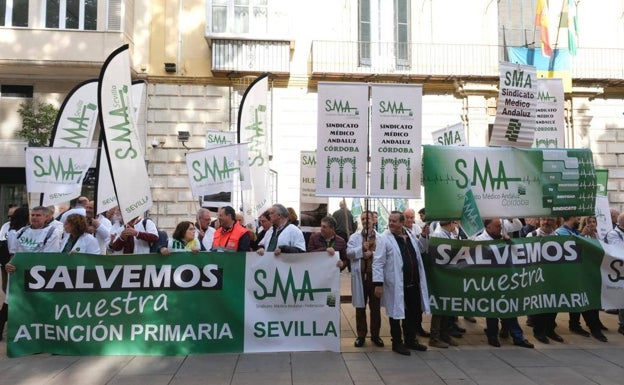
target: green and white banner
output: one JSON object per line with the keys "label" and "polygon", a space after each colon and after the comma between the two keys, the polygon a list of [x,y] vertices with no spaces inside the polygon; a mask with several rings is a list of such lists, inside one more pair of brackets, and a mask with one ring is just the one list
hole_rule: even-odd
{"label": "green and white banner", "polygon": [[[92,139],[94,135],[95,127],[98,117],[97,93],[98,87],[98,83],[97,79],[91,79],[80,84],[73,89],[65,98],[56,119],[52,136],[51,147],[85,148],[91,147]],[[77,184],[72,191],[65,194],[52,193],[43,195],[42,205],[46,206],[63,203],[78,197],[81,192],[82,184]]]}
{"label": "green and white banner", "polygon": [[424,146],[423,161],[425,196],[425,205],[427,209],[427,217],[433,220],[453,220],[461,218],[464,201],[465,189],[471,184],[477,206],[482,218],[510,217],[571,216],[595,215],[596,180],[591,149],[531,149],[443,146]]}
{"label": "green and white banner", "polygon": [[596,181],[597,189],[597,194],[603,196],[607,196],[608,182],[608,174],[609,170],[607,169],[596,169],[595,171],[596,175],[597,183]]}
{"label": "green and white banner", "polygon": [[565,148],[564,97],[563,79],[558,78],[537,78],[537,87],[536,126],[533,147],[538,148]]}
{"label": "green and white banner", "polygon": [[[577,237],[556,236],[512,239],[507,241],[458,241],[431,237],[428,252],[425,258],[431,310],[432,314],[453,315],[464,315],[505,318],[537,313],[567,311],[579,312],[584,310],[601,308],[601,266],[603,251],[597,241]],[[624,304],[624,297],[620,296],[619,304]]]}
{"label": "green and white banner", "polygon": [[328,257],[328,253],[282,254],[278,259],[271,253],[260,256],[255,253],[175,253],[168,257],[155,254],[112,256],[99,256],[85,254],[19,253],[13,261],[18,270],[11,277],[10,313],[7,350],[10,358],[42,352],[67,355],[181,355],[205,353],[319,350],[340,351],[339,270],[336,266],[337,257]]}
{"label": "green and white banner", "polygon": [[536,118],[537,94],[537,82],[536,67],[505,62],[499,63],[500,73],[499,95],[495,120],[489,144],[493,146],[531,147],[534,141]]}
{"label": "green and white banner", "polygon": [[[153,204],[147,170],[135,118],[130,71],[131,66],[128,45],[124,45],[112,53],[107,59],[101,70],[98,101],[102,131],[113,183],[118,203],[124,222],[128,223],[135,217],[143,215]],[[98,206],[98,213],[102,209]]]}
{"label": "green and white banner", "polygon": [[206,130],[206,139],[205,148],[207,149],[222,146],[236,144],[237,140],[237,133],[232,131]]}
{"label": "green and white banner", "polygon": [[318,196],[351,197],[367,196],[368,129],[368,83],[350,83],[318,82],[318,102],[317,153],[316,191]]}
{"label": "green and white banner", "polygon": [[468,145],[464,124],[460,122],[455,124],[436,131],[432,132],[433,144],[436,145],[459,146],[463,146]]}
{"label": "green and white banner", "polygon": [[203,150],[191,152],[186,155],[186,161],[189,180],[192,193],[194,197],[224,193],[231,193],[234,180],[237,179],[241,188],[247,190],[251,188],[251,180],[248,153],[248,145],[245,143],[211,148]]}
{"label": "green and white banner", "polygon": [[370,176],[370,197],[389,198],[420,198],[420,179],[422,116],[422,85],[373,84],[371,88],[371,153]]}
{"label": "green and white banner", "polygon": [[[269,75],[265,73],[257,77],[246,89],[240,103],[237,125],[238,143],[248,143],[248,163],[250,168],[251,182],[251,188],[245,189],[242,193],[242,204],[245,217],[245,223],[256,218],[272,205],[268,192],[272,191],[269,162],[270,127],[269,118],[271,114],[268,102],[269,91],[268,86]],[[218,206],[224,205],[218,197],[209,197],[201,204],[206,206],[210,200],[216,201]]]}
{"label": "green and white banner", "polygon": [[97,150],[94,148],[66,148],[44,147],[27,147],[25,153],[27,191],[30,193],[44,193],[48,196],[53,197],[57,195],[63,196],[76,190],[76,186],[81,187],[83,179],[93,160]]}

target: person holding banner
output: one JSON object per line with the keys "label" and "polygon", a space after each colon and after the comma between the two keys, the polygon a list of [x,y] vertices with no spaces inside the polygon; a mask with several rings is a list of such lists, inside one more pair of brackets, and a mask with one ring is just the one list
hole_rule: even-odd
{"label": "person holding banner", "polygon": [[380,336],[381,321],[380,306],[380,299],[374,295],[374,289],[372,272],[372,265],[374,254],[383,248],[377,246],[377,242],[380,238],[380,234],[375,231],[373,227],[373,213],[370,211],[364,211],[361,215],[363,230],[352,234],[347,244],[347,256],[350,260],[351,270],[351,279],[352,303],[356,311],[356,328],[357,336],[353,346],[360,347],[364,346],[368,328],[366,316],[366,305],[368,302],[370,322],[370,332],[371,340],[377,347],[383,347],[384,343]]}
{"label": "person holding banner", "polygon": [[392,342],[392,351],[402,355],[410,355],[410,350],[425,351],[428,347],[419,343],[416,337],[416,325],[417,313],[423,311],[428,312],[429,308],[428,293],[425,272],[418,244],[407,233],[404,228],[404,216],[402,212],[392,211],[388,219],[388,229],[382,236],[383,241],[378,244],[379,252],[374,255],[373,264],[373,280],[375,287],[375,296],[381,299],[381,304],[385,309],[389,319]]}
{"label": "person holding banner", "polygon": [[[614,229],[608,232],[605,237],[605,241],[607,244],[614,245],[624,246],[624,213],[622,213],[617,215],[615,224]],[[618,309],[618,324],[619,322],[618,333],[619,333],[624,335],[624,309]],[[619,211],[611,209],[613,211]]]}
{"label": "person holding banner", "polygon": [[211,226],[212,219],[210,210],[204,208],[200,208],[197,212],[196,218],[195,229],[195,238],[200,246],[200,251],[209,251],[212,247],[215,232],[215,228]]}
{"label": "person holding banner", "polygon": [[169,256],[173,252],[191,252],[195,254],[200,251],[200,246],[199,242],[195,236],[196,232],[196,229],[193,223],[189,221],[181,221],[176,227],[167,245],[160,248],[159,252],[165,256]]}
{"label": "person holding banner", "polygon": [[[533,333],[535,338],[542,343],[548,344],[550,339],[560,342],[564,341],[562,337],[555,332],[557,313],[542,313],[538,314],[530,315],[531,322],[533,326]],[[556,222],[555,218],[549,217],[542,217],[540,220],[540,227],[533,231],[527,234],[527,237],[537,237],[554,236],[558,235],[555,230]]]}
{"label": "person holding banner", "polygon": [[[484,230],[479,235],[475,237],[475,241],[485,241],[505,239],[509,239],[509,236],[503,234],[503,222],[499,219],[486,219],[484,222]],[[534,345],[526,339],[516,317],[511,318],[502,318],[501,322],[506,330],[508,330],[510,335],[512,336],[514,345],[527,348],[534,348]],[[498,337],[499,327],[498,329],[499,319],[497,318],[486,318],[486,323],[487,327],[485,330],[489,345],[496,347],[500,347],[501,345]]]}
{"label": "person holding banner", "polygon": [[215,232],[211,251],[241,251],[245,252],[250,251],[250,236],[248,230],[239,223],[236,219],[236,211],[230,206],[226,206],[219,208],[219,217],[220,227]]}
{"label": "person holding banner", "polygon": [[[150,253],[150,244],[153,243],[158,242],[159,238],[158,231],[153,221],[147,218],[136,217],[126,224],[123,229],[117,234],[115,239],[110,244],[110,248],[114,251],[122,251],[123,254],[146,254]],[[111,236],[114,234],[111,230]]]}
{"label": "person holding banner", "polygon": [[101,252],[98,241],[94,236],[87,232],[88,225],[85,217],[79,214],[71,214],[65,218],[64,227],[65,232],[63,234],[61,241],[61,253],[76,253],[97,254],[101,254]]}
{"label": "person holding banner", "polygon": [[269,210],[269,215],[273,226],[266,233],[264,237],[260,242],[257,252],[260,255],[264,255],[265,251],[273,251],[275,256],[279,256],[282,252],[287,253],[303,253],[306,249],[305,239],[301,230],[296,226],[289,222],[289,213],[285,206],[278,204],[274,204]]}
{"label": "person holding banner", "polygon": [[111,221],[102,214],[96,216],[94,212],[94,201],[89,201],[89,203],[85,206],[87,222],[88,226],[86,231],[94,236],[97,240],[102,254],[106,254],[106,250],[110,239],[110,233],[112,225]]}
{"label": "person holding banner", "polygon": [[347,257],[346,251],[347,247],[347,243],[335,233],[336,223],[333,217],[329,216],[321,219],[320,232],[312,233],[307,248],[307,252],[322,251],[327,251],[331,257],[337,252],[339,253],[339,259],[338,263],[340,268],[343,266]]}
{"label": "person holding banner", "polygon": [[[31,253],[48,252],[54,253],[60,251],[60,238],[55,228],[45,221],[50,214],[50,210],[46,207],[42,206],[37,206],[32,209],[30,215],[30,224],[23,227],[16,232],[9,235],[9,253],[11,256],[19,252],[27,252]],[[9,291],[7,287],[4,305],[0,311],[0,336],[8,317],[8,307]],[[5,267],[7,273],[12,275],[16,270],[16,266],[9,261]],[[15,210],[14,217],[16,217],[19,210]]]}

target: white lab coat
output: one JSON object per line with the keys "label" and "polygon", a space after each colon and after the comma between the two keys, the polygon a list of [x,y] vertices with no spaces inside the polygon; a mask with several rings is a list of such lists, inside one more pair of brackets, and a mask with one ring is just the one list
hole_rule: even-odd
{"label": "white lab coat", "polygon": [[[98,240],[92,235],[88,233],[84,233],[77,239],[71,250],[77,253],[94,254],[101,254],[101,252]],[[69,239],[69,234],[65,233],[62,240],[60,250],[62,251],[67,243]]]}
{"label": "white lab coat", "polygon": [[[386,230],[381,237],[382,241],[378,243],[377,247],[380,252],[379,254],[375,254],[373,262],[373,282],[383,282],[383,294],[381,300],[381,304],[386,310],[386,314],[390,317],[396,319],[405,319],[403,280],[403,262],[399,246],[390,231]],[[418,242],[417,243],[412,236],[408,237],[417,255],[419,272],[422,309],[426,313],[430,313],[429,300],[426,277]]]}
{"label": "white lab coat", "polygon": [[[353,306],[357,308],[365,308],[365,301],[362,277],[361,265],[361,261],[363,257],[363,237],[360,231],[350,235],[347,245],[347,256],[351,262],[351,280],[352,302]],[[380,241],[381,235],[375,231],[376,242]],[[374,255],[379,252],[379,248],[378,243]]]}

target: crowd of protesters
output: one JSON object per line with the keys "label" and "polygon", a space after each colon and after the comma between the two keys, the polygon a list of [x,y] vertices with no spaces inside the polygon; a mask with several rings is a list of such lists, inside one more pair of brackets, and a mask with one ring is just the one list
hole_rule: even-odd
{"label": "crowd of protesters", "polygon": [[[457,317],[432,314],[429,332],[422,327],[423,312],[429,313],[427,285],[422,256],[426,252],[430,238],[466,239],[466,235],[457,221],[427,222],[424,208],[416,212],[410,208],[390,213],[387,228],[380,229],[375,212],[366,210],[356,219],[341,200],[339,210],[321,219],[319,232],[303,234],[295,210],[276,203],[259,216],[255,224],[245,224],[243,215],[230,206],[219,207],[215,218],[210,210],[202,207],[198,210],[194,221],[185,220],[178,224],[170,237],[149,218],[137,217],[124,224],[118,206],[99,216],[94,213],[92,200],[81,196],[65,211],[55,215],[56,207],[10,207],[8,213],[9,221],[0,228],[0,262],[2,266],[2,288],[5,293],[5,302],[0,311],[0,340],[7,320],[9,295],[7,287],[8,276],[16,270],[10,259],[16,252],[45,252],[101,254],[105,255],[159,253],[166,257],[174,252],[197,253],[201,251],[228,252],[232,251],[282,254],[325,251],[331,256],[338,255],[337,267],[348,270],[351,278],[352,300],[356,316],[356,332],[355,347],[364,347],[368,335],[373,344],[379,347],[386,346],[380,335],[382,306],[389,319],[392,351],[404,355],[411,355],[410,350],[425,351],[428,347],[418,341],[418,336],[428,338],[428,346],[438,348],[456,347],[467,329],[461,327]],[[472,239],[486,241],[516,237],[537,237],[563,235],[597,238],[596,217],[568,217],[564,218],[492,219],[484,220],[484,230]],[[535,345],[527,340],[517,318],[487,318],[485,333],[490,346],[501,347],[500,338],[512,337],[513,345],[532,349]],[[600,321],[598,308],[569,315],[569,331],[607,343],[605,327]],[[563,338],[556,332],[556,313],[533,314],[527,317],[527,327],[532,327],[534,339],[542,343],[563,342]],[[604,238],[607,243],[624,245],[624,215],[612,209],[613,230]],[[624,310],[609,310],[619,314],[619,333],[624,334]],[[582,315],[589,330],[584,329],[579,321]],[[463,321],[475,323],[474,317],[465,316]]]}

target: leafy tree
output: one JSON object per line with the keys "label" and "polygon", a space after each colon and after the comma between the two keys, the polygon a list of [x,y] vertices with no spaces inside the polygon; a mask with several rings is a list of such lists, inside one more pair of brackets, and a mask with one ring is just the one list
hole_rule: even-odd
{"label": "leafy tree", "polygon": [[17,132],[18,136],[28,140],[29,144],[33,146],[48,146],[50,138],[58,112],[60,112],[53,105],[36,100],[21,103],[18,112],[22,119],[22,129]]}

